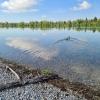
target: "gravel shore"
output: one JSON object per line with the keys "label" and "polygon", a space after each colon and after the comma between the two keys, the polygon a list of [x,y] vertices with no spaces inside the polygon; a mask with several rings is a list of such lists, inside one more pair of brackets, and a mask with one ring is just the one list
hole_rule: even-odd
{"label": "gravel shore", "polygon": [[80,97],[76,95],[76,96],[72,94],[72,92],[73,91],[69,90],[66,92],[61,91],[59,88],[53,87],[55,86],[48,84],[44,83],[42,84],[28,85],[29,86],[14,88],[16,89],[5,90],[7,91],[0,92],[0,98],[1,98],[0,100],[86,100],[86,99],[81,97],[80,95]]}
{"label": "gravel shore", "polygon": [[10,71],[6,69],[6,65],[4,64],[0,61],[0,85],[3,84],[4,84],[12,82],[16,82],[17,80],[17,79]]}
{"label": "gravel shore", "polygon": [[[5,91],[0,92],[0,100],[86,100],[85,98],[80,95],[75,94],[74,95],[72,91],[68,89],[66,92],[62,91],[60,91],[62,90],[50,84],[46,83],[38,83],[36,84],[32,84],[25,86],[15,88],[11,89],[3,90]],[[5,64],[0,61],[0,85],[18,81],[16,77],[9,71],[7,70],[5,66],[7,65]]]}

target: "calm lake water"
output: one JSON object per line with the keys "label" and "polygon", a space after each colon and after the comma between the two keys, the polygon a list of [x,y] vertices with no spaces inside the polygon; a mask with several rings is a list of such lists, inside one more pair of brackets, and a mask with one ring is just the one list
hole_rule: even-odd
{"label": "calm lake water", "polygon": [[58,73],[62,76],[67,79],[69,79],[72,81],[77,81],[92,85],[96,85],[100,84],[100,32],[96,32],[94,33],[91,31],[83,32],[85,31],[80,31],[80,32],[73,30],[56,30],[58,29],[47,30],[43,31],[43,30],[21,29],[0,29],[0,56],[22,64],[32,65],[34,68],[38,68],[42,69],[46,68]]}

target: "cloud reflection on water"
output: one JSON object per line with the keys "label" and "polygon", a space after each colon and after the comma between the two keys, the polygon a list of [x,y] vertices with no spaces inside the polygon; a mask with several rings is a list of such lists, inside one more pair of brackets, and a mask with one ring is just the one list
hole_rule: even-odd
{"label": "cloud reflection on water", "polygon": [[50,60],[58,54],[58,50],[54,48],[47,48],[43,46],[37,41],[33,40],[31,41],[21,38],[8,38],[6,44],[8,46],[18,49],[22,50],[23,52],[27,52],[32,56],[38,57],[43,59],[46,60]]}

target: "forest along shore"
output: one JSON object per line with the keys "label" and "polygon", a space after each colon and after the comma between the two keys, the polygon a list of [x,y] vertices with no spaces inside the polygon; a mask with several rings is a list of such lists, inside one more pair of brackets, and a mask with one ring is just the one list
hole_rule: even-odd
{"label": "forest along shore", "polygon": [[62,100],[60,99],[65,100],[100,100],[100,91],[95,90],[91,87],[80,83],[74,83],[70,82],[67,80],[65,80],[57,75],[57,74],[52,73],[44,69],[45,70],[33,69],[32,67],[20,65],[13,62],[8,61],[3,59],[0,59],[0,100],[12,100],[12,99],[16,100],[20,99],[27,100]]}

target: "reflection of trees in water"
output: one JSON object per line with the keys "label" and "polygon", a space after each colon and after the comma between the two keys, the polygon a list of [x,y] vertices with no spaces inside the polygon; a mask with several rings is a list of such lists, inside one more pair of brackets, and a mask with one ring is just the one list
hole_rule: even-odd
{"label": "reflection of trees in water", "polygon": [[[54,28],[50,27],[52,28],[48,27],[43,27],[45,28],[41,27],[34,27],[36,28],[33,27],[16,27],[22,29],[23,31],[25,28],[29,28],[33,30],[43,30],[43,31],[55,29],[60,30],[67,30],[65,29],[70,30],[83,31],[85,32],[90,31],[94,32],[92,33],[99,32],[100,32],[100,28],[98,27],[52,27]],[[3,28],[9,29],[10,27],[2,27]],[[15,27],[11,27],[12,28],[17,28]]]}
{"label": "reflection of trees in water", "polygon": [[72,27],[74,28],[70,28],[77,31],[85,31],[83,32],[92,31],[94,34],[96,31],[100,32],[100,28],[96,27]]}

